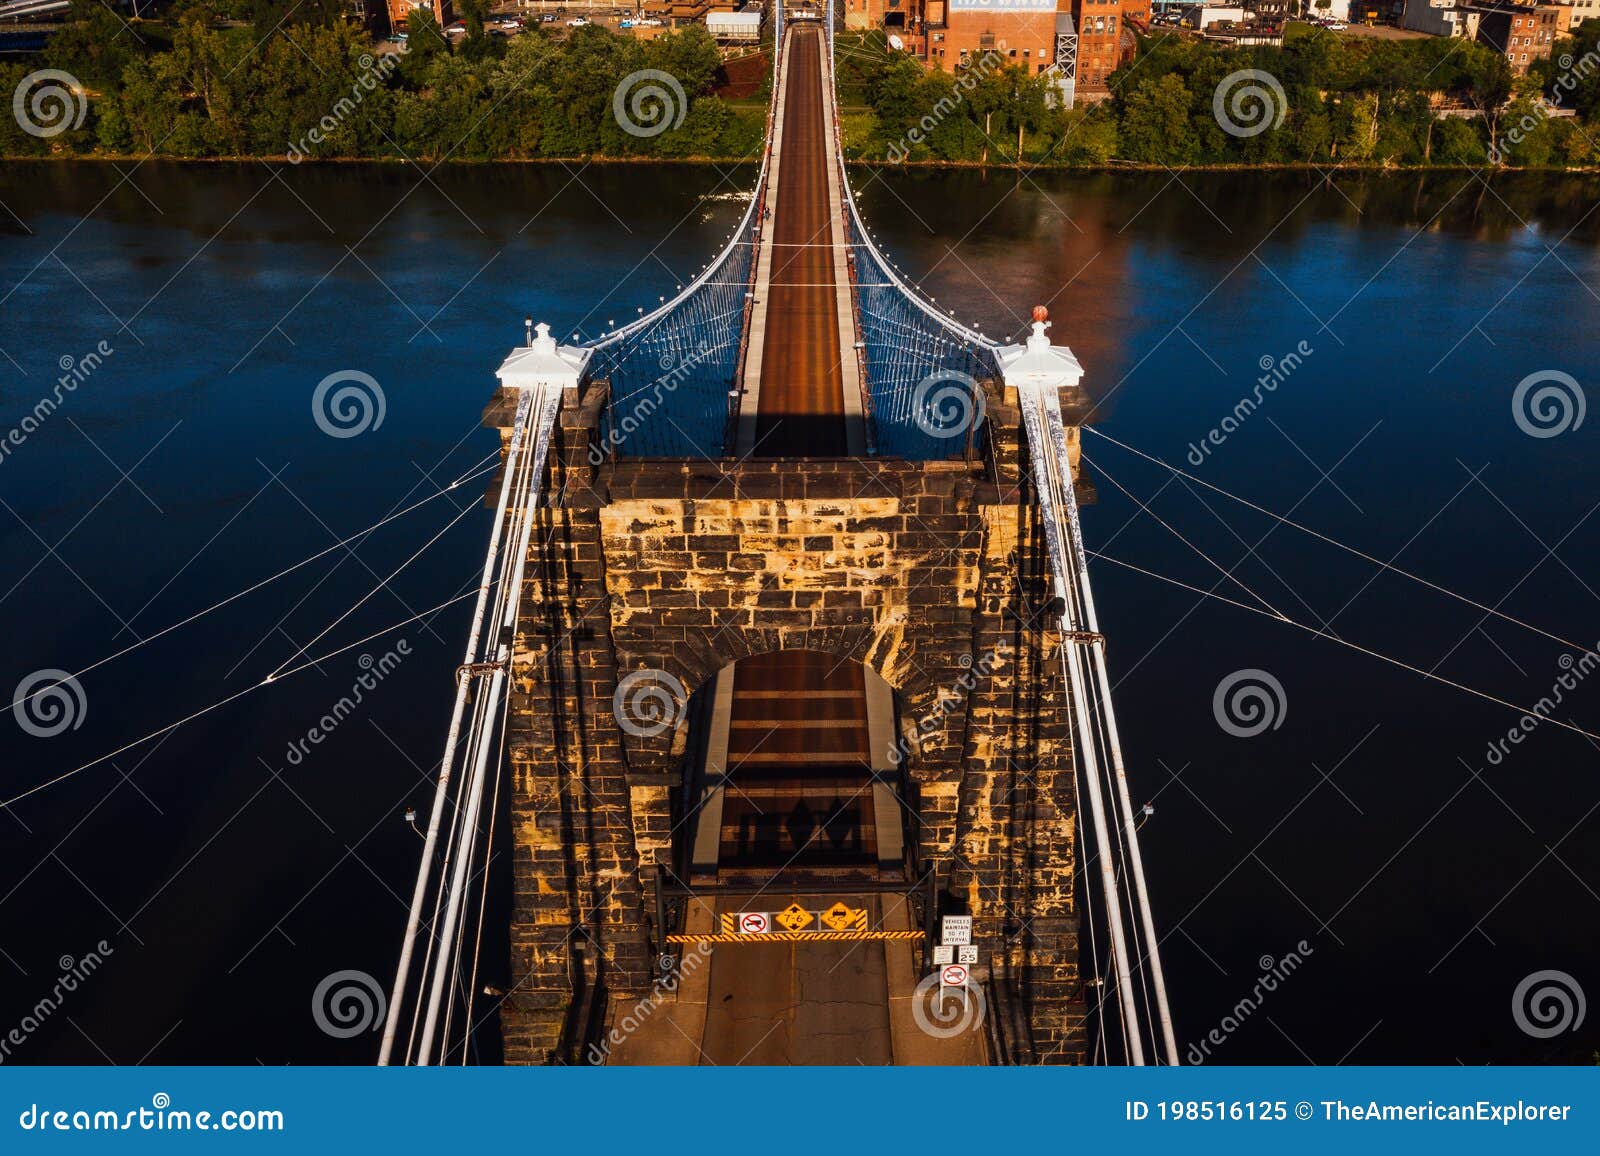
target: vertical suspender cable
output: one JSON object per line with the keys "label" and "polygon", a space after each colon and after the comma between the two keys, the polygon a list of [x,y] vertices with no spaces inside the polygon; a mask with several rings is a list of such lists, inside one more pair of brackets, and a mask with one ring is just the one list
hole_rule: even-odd
{"label": "vertical suspender cable", "polygon": [[[458,673],[458,684],[424,846],[388,1010],[378,1064],[390,1064],[433,860],[437,851],[438,838],[445,802],[450,790],[453,764],[468,692],[468,676]],[[496,566],[513,476],[526,436],[531,397],[525,394],[519,400],[493,527],[463,663],[470,663],[475,660],[488,596]]]}

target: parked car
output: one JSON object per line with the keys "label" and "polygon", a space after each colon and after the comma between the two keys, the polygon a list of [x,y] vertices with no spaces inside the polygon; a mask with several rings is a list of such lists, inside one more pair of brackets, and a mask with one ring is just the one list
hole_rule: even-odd
{"label": "parked car", "polygon": [[570,27],[582,27],[590,25],[590,21],[581,16],[566,20],[566,25]]}

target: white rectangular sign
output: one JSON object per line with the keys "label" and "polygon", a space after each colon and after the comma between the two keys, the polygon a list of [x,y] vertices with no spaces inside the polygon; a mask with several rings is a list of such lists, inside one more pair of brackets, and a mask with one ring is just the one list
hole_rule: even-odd
{"label": "white rectangular sign", "polygon": [[935,966],[940,966],[954,962],[953,954],[954,950],[953,946],[940,945],[933,947],[932,960]]}
{"label": "white rectangular sign", "polygon": [[953,945],[966,945],[971,943],[972,919],[971,915],[946,915],[941,918],[941,943]]}
{"label": "white rectangular sign", "polygon": [[978,950],[976,946],[964,945],[958,948],[956,962],[965,965],[971,965],[978,963]]}

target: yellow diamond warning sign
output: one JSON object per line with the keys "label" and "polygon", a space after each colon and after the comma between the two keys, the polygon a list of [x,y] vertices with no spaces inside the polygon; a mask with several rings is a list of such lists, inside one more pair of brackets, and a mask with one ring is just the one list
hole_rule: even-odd
{"label": "yellow diamond warning sign", "polygon": [[821,922],[834,931],[865,930],[867,915],[865,909],[854,909],[841,902],[836,902],[833,906],[820,913]]}
{"label": "yellow diamond warning sign", "polygon": [[792,932],[801,931],[813,922],[813,914],[794,903],[776,916],[776,921],[785,929]]}

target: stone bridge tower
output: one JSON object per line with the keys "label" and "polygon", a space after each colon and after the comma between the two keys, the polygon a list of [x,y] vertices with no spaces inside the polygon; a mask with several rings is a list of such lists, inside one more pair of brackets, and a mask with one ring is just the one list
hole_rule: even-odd
{"label": "stone bridge tower", "polygon": [[[863,663],[894,690],[897,735],[892,739],[907,843],[922,869],[935,871],[938,914],[971,913],[994,1023],[991,1046],[1015,1062],[1081,1062],[1085,1059],[1084,996],[1079,975],[1074,763],[1044,538],[1030,485],[1016,396],[996,381],[983,382],[986,420],[965,461],[913,462],[883,458],[734,460],[628,458],[600,453],[605,380],[566,390],[528,564],[514,655],[509,740],[514,893],[509,993],[500,1010],[507,1061],[526,1063],[571,1062],[598,1003],[636,999],[650,990],[663,939],[657,881],[681,871],[683,832],[693,824],[691,723],[644,735],[621,725],[613,703],[620,681],[638,670],[661,671],[691,696],[736,660],[781,650],[809,650]],[[484,420],[509,435],[513,391],[502,389]]]}

